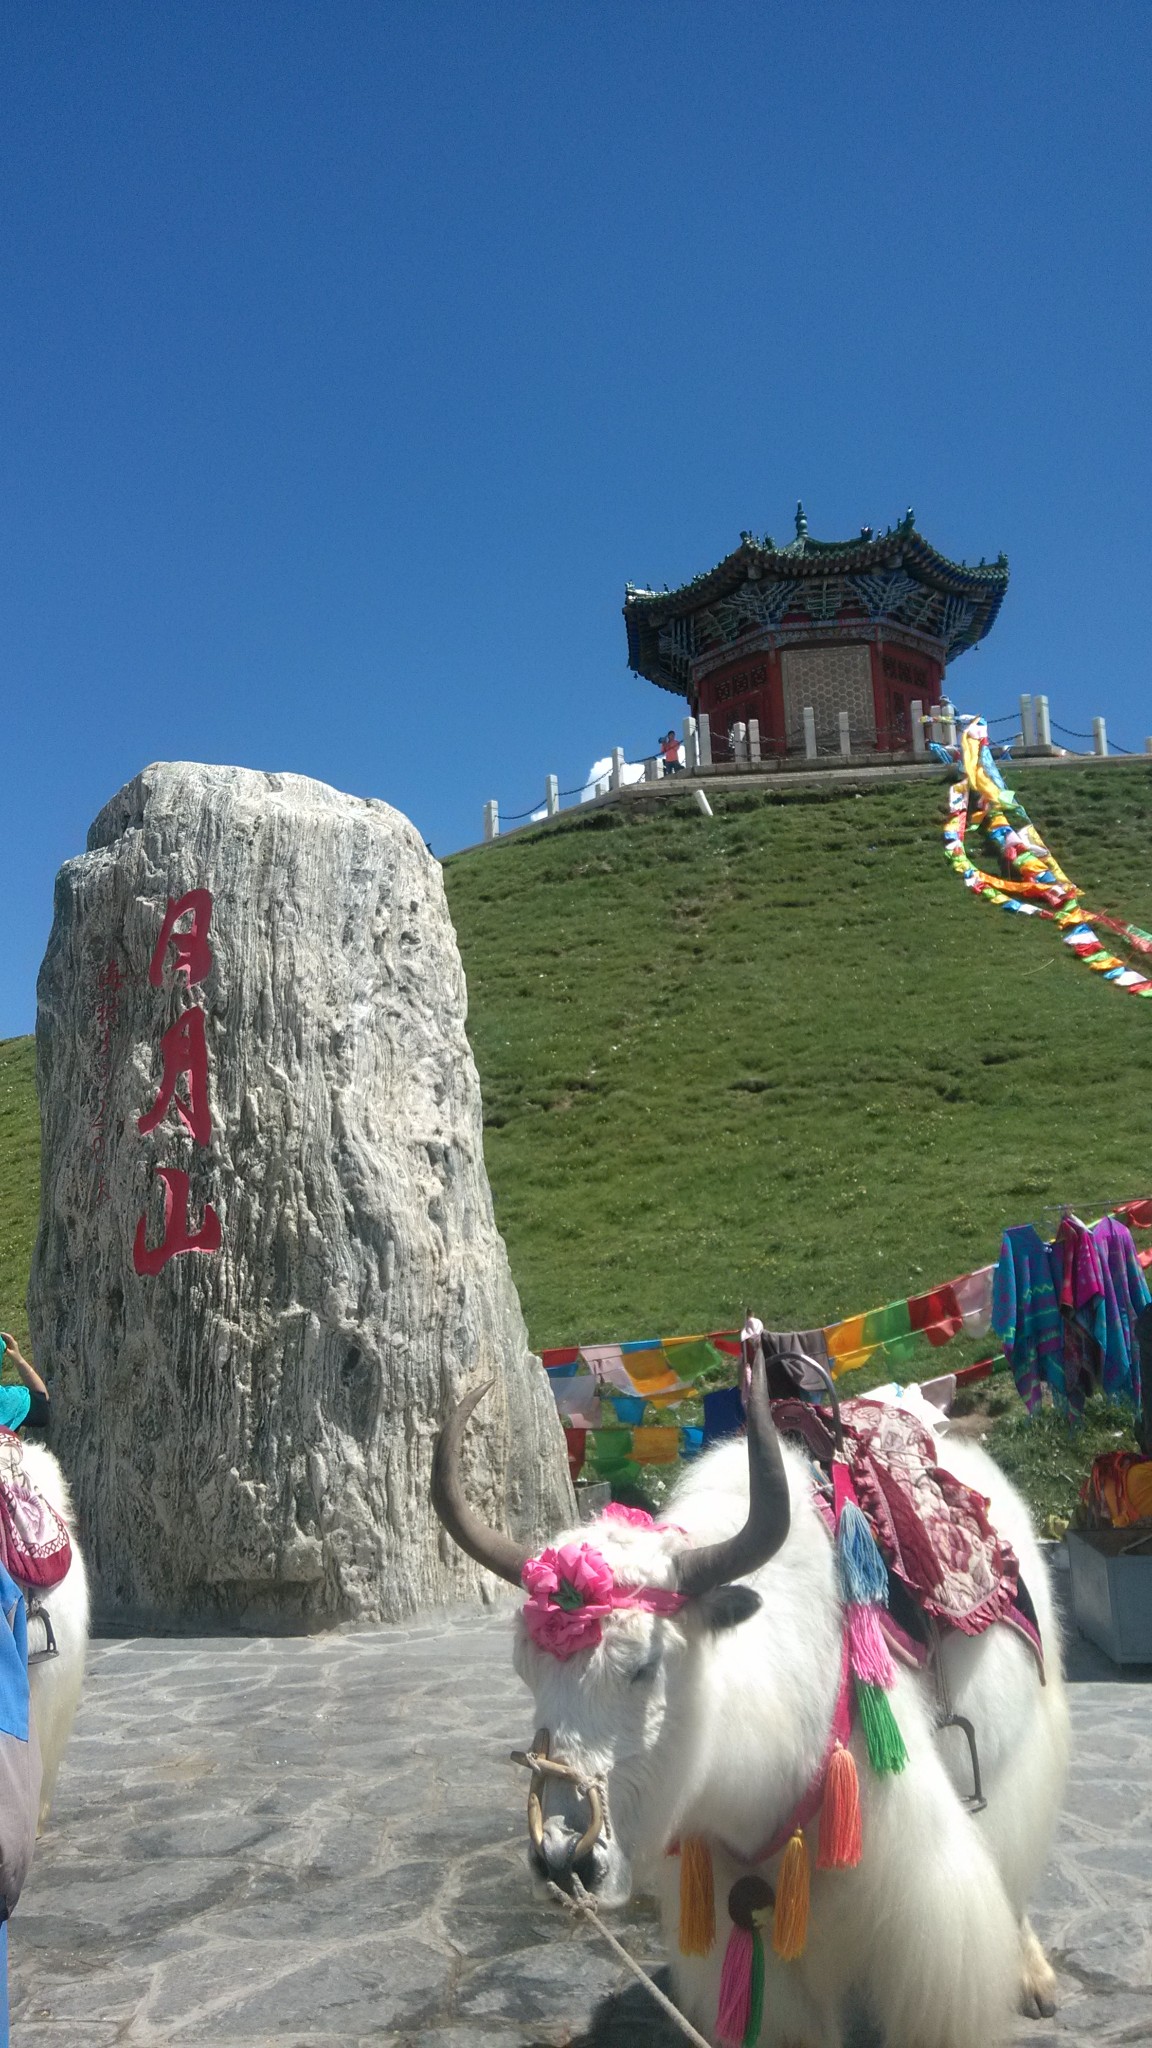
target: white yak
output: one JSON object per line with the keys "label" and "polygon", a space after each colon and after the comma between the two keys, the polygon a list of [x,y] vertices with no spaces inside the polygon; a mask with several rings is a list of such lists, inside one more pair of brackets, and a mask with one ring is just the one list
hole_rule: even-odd
{"label": "white yak", "polygon": [[[572,1868],[602,1905],[623,1905],[636,1884],[658,1895],[679,2005],[700,2031],[714,2040],[729,1891],[820,1780],[840,1684],[844,1613],[833,1542],[814,1501],[809,1464],[775,1432],[761,1363],[749,1391],[747,1439],[722,1444],[693,1465],[672,1496],[659,1527],[607,1519],[563,1533],[555,1543],[592,1544],[620,1589],[659,1589],[647,1604],[616,1604],[604,1616],[596,1645],[559,1657],[517,1625],[515,1665],[534,1696],[538,1743],[573,1774],[536,1780],[533,1862],[563,1884]],[[933,1676],[901,1665],[890,1697],[909,1760],[896,1775],[875,1775],[857,1727],[849,1743],[858,1763],[863,1852],[857,1869],[812,1872],[807,1946],[797,1960],[780,1961],[768,1940],[761,2048],[840,2048],[848,2008],[868,2009],[890,2048],[997,2048],[1010,2037],[1015,2011],[1051,2013],[1056,1980],[1027,1919],[1027,1900],[1047,1854],[1064,1779],[1068,1731],[1058,1632],[1047,1576],[1023,1503],[993,1462],[975,1446],[951,1442],[940,1453],[953,1473],[988,1497],[994,1527],[1014,1548],[1039,1621],[1047,1679],[1020,1635],[998,1623],[976,1638],[947,1633],[941,1655],[951,1707],[975,1725],[986,1808],[969,1812],[972,1768],[962,1731],[943,1728]],[[463,1548],[516,1585],[527,1557],[523,1547],[487,1528],[466,1503],[459,1471],[463,1430],[482,1388],[455,1408],[438,1441],[432,1491],[440,1519]],[[709,1839],[714,1863],[717,1939],[707,1958],[679,1954],[679,1858],[668,1850],[692,1835]],[[675,1612],[654,1612],[660,1593],[686,1596]],[[778,1879],[779,1854],[755,1867],[771,1883]]]}
{"label": "white yak", "polygon": [[[78,1707],[84,1677],[89,1625],[89,1592],[84,1562],[76,1536],[74,1511],[67,1483],[56,1457],[42,1444],[26,1441],[21,1445],[25,1477],[66,1522],[73,1551],[68,1572],[57,1586],[29,1598],[48,1614],[58,1654],[33,1658],[29,1667],[31,1700],[41,1752],[42,1770],[39,1827],[46,1825],[60,1767]],[[29,1649],[32,1654],[45,1643],[43,1626],[34,1621],[29,1626]]]}

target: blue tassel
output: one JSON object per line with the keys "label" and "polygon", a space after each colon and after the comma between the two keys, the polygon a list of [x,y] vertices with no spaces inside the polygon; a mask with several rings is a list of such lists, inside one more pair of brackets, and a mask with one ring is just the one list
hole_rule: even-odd
{"label": "blue tassel", "polygon": [[851,1604],[888,1603],[888,1574],[882,1557],[862,1510],[851,1500],[841,1508],[837,1533],[838,1560],[844,1599]]}

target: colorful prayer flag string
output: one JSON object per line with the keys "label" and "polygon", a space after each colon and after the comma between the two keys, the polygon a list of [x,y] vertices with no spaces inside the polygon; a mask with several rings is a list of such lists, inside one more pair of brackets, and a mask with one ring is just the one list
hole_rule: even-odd
{"label": "colorful prayer flag string", "polygon": [[[1041,917],[1055,922],[1066,946],[1091,969],[1116,986],[1143,997],[1152,996],[1152,979],[1103,946],[1094,927],[1098,925],[1118,936],[1133,953],[1152,957],[1152,934],[1084,906],[1080,890],[1064,872],[1039,835],[1016,796],[1004,782],[991,754],[986,720],[974,717],[965,724],[958,751],[961,774],[949,792],[949,813],[942,833],[945,857],[971,891],[993,905],[1015,913]],[[998,862],[1000,872],[995,876],[976,866],[966,851],[965,838],[970,830],[979,829],[988,855]]]}

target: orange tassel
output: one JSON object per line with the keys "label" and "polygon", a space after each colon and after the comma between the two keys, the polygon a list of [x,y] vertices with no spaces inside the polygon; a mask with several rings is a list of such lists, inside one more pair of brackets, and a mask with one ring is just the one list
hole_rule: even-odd
{"label": "orange tassel", "polygon": [[773,1926],[773,1949],[783,1960],[793,1960],[803,1953],[806,1944],[809,1910],[809,1890],[810,1886],[808,1853],[802,1832],[798,1829],[791,1838],[785,1850],[778,1878]]}
{"label": "orange tassel", "polygon": [[716,1931],[712,1860],[707,1841],[699,1837],[686,1837],[681,1844],[679,1945],[683,1955],[708,1956],[714,1944]]}
{"label": "orange tassel", "polygon": [[824,1789],[820,1820],[817,1868],[823,1870],[854,1868],[860,1863],[862,1852],[862,1836],[858,1778],[855,1760],[849,1750],[838,1743],[830,1761]]}

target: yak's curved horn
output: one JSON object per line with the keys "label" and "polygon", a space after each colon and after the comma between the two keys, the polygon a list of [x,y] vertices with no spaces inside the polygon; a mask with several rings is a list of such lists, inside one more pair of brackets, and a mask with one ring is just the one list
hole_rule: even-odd
{"label": "yak's curved horn", "polygon": [[765,1564],[783,1544],[790,1526],[789,1490],[779,1438],[771,1413],[765,1365],[761,1354],[753,1363],[747,1405],[747,1434],[750,1494],[748,1520],[736,1536],[716,1544],[680,1553],[677,1559],[678,1590],[688,1597],[696,1597],[725,1584],[744,1578]]}
{"label": "yak's curved horn", "polygon": [[489,1528],[469,1506],[463,1492],[460,1454],[465,1430],[474,1409],[495,1382],[491,1380],[464,1397],[452,1408],[435,1442],[430,1493],[437,1516],[457,1545],[478,1563],[519,1588],[522,1568],[533,1552],[508,1536]]}

